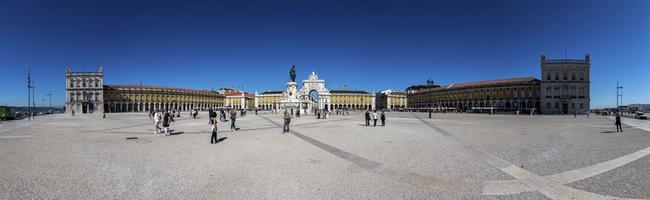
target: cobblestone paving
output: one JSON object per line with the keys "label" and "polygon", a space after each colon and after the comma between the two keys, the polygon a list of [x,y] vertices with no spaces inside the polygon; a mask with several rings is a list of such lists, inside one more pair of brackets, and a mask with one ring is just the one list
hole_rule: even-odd
{"label": "cobblestone paving", "polygon": [[623,134],[617,133],[610,118],[596,117],[504,115],[436,114],[430,119],[427,113],[388,112],[387,126],[366,127],[362,113],[352,113],[348,116],[333,115],[328,119],[315,119],[312,114],[293,119],[290,133],[282,134],[282,116],[264,112],[257,116],[249,112],[248,116],[236,120],[240,131],[230,132],[228,122],[218,123],[220,143],[210,145],[206,112],[193,120],[184,115],[172,124],[172,136],[153,135],[153,125],[145,113],[108,114],[106,119],[89,116],[52,115],[39,117],[32,121],[13,121],[0,123],[0,199],[378,199],[589,199],[650,198],[650,134],[647,130],[648,121],[631,121],[626,123]]}

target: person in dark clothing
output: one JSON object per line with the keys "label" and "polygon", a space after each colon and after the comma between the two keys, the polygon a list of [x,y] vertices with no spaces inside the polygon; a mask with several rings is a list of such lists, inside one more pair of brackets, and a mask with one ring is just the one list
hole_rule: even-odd
{"label": "person in dark clothing", "polygon": [[172,120],[173,120],[169,111],[166,111],[163,116],[163,124],[165,136],[169,136],[171,134],[169,130],[169,127]]}
{"label": "person in dark clothing", "polygon": [[622,127],[621,121],[620,114],[617,114],[615,118],[615,123],[617,130],[617,132],[623,132]]}
{"label": "person in dark clothing", "polygon": [[288,112],[285,111],[284,115],[283,119],[284,117],[283,133],[290,132],[290,125],[291,117]]}
{"label": "person in dark clothing", "polygon": [[317,111],[317,119],[321,119],[321,111],[319,111],[321,110]]}
{"label": "person in dark clothing", "polygon": [[385,126],[385,122],[386,118],[384,111],[382,111],[381,114],[380,118],[381,120],[382,126]]}
{"label": "person in dark clothing", "polygon": [[209,112],[209,126],[211,133],[211,144],[218,143],[217,132],[217,122],[218,124],[216,117],[217,117],[217,113],[211,110]]}
{"label": "person in dark clothing", "polygon": [[432,109],[429,109],[429,118],[432,118]]}
{"label": "person in dark clothing", "polygon": [[236,124],[235,123],[237,114],[236,110],[232,109],[234,110],[231,110],[230,116],[231,122],[231,131],[233,131],[237,130]]}
{"label": "person in dark clothing", "polygon": [[370,115],[368,111],[368,109],[365,113],[365,116],[366,126],[369,126],[370,124]]}

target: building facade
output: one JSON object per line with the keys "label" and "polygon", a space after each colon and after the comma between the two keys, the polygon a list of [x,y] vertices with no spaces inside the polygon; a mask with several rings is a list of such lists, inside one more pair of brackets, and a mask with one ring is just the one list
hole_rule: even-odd
{"label": "building facade", "polygon": [[376,109],[375,106],[375,95],[361,90],[330,90],[331,98],[331,105],[334,110],[339,109],[344,109],[342,110],[351,109],[372,110]]}
{"label": "building facade", "polygon": [[242,91],[235,90],[233,91],[229,91],[225,93],[225,106],[226,108],[237,109],[254,109],[255,107],[255,96],[254,94],[250,94]]}
{"label": "building facade", "polygon": [[220,108],[224,106],[225,97],[217,92],[208,90],[199,90],[178,88],[155,86],[131,85],[104,85],[103,78],[103,68],[101,65],[97,72],[71,72],[69,65],[66,69],[66,113],[91,114],[95,113],[116,112],[143,112],[153,110],[162,110],[175,109],[181,111],[187,111],[193,109],[199,109]]}
{"label": "building facade", "polygon": [[465,111],[495,111],[514,112],[518,111],[525,112],[538,112],[540,104],[540,81],[532,77],[517,78],[452,84],[445,86],[418,90],[407,94],[407,104],[410,109],[439,109]]}
{"label": "building facade", "polygon": [[224,96],[219,94],[215,91],[205,90],[199,90],[178,88],[155,86],[129,85],[106,85],[104,88],[104,110],[107,112],[143,112],[153,110],[170,110],[174,109],[180,111],[187,111],[193,109],[199,109],[220,108],[224,106]]}
{"label": "building facade", "polygon": [[380,92],[375,95],[376,102],[375,104],[377,109],[399,110],[407,107],[407,97],[405,92],[399,92],[390,90],[386,90]]}
{"label": "building facade", "polygon": [[65,105],[66,113],[72,114],[75,113],[82,114],[103,113],[104,103],[103,76],[103,68],[100,64],[98,72],[70,72],[70,66],[66,66],[66,96]]}
{"label": "building facade", "polygon": [[650,111],[650,104],[641,104],[635,103],[637,104],[629,104],[629,107],[634,110],[639,111],[646,111],[644,112]]}
{"label": "building facade", "polygon": [[255,95],[255,108],[263,110],[268,110],[279,109],[281,105],[280,106],[282,99],[283,101],[283,92],[281,91],[264,91],[266,92],[259,93]]}
{"label": "building facade", "polygon": [[543,53],[541,56],[541,72],[542,76],[541,85],[541,101],[542,105],[541,109],[542,113],[549,114],[562,114],[585,113],[590,109],[590,56],[586,55],[584,60],[557,59],[553,60],[546,59],[546,57]]}

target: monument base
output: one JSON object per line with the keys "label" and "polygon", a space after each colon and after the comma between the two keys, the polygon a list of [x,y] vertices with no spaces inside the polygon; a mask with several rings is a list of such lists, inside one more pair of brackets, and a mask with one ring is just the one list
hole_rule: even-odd
{"label": "monument base", "polygon": [[280,102],[283,107],[284,110],[287,111],[294,110],[294,113],[298,109],[300,105],[300,101],[297,97],[297,91],[298,93],[297,87],[297,83],[295,82],[286,82],[287,88],[284,93],[284,99]]}

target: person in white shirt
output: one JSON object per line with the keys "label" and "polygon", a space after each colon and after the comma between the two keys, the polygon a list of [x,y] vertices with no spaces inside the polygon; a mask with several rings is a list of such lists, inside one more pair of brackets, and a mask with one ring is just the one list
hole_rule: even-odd
{"label": "person in white shirt", "polygon": [[376,110],[374,110],[373,115],[373,119],[374,123],[373,126],[376,126],[377,124],[378,116]]}
{"label": "person in white shirt", "polygon": [[154,114],[153,121],[154,119],[154,132],[152,133],[156,134],[159,133],[159,132],[161,129],[159,125],[160,125],[161,117],[161,115],[159,111],[156,111]]}

